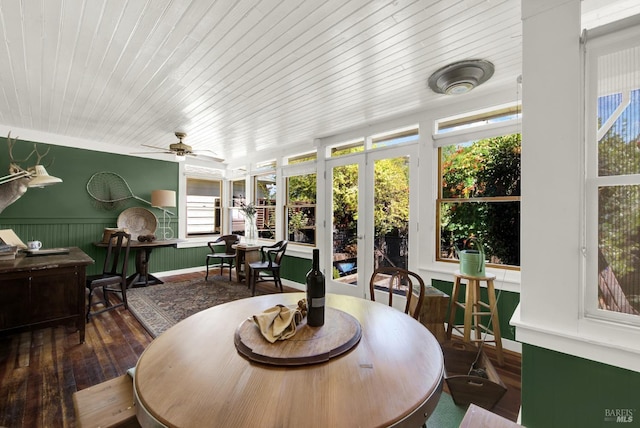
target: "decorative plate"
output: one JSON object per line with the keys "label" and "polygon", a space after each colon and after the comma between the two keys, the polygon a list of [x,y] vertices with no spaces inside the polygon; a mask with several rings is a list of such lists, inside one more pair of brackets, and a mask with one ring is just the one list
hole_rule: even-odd
{"label": "decorative plate", "polygon": [[117,228],[124,228],[131,235],[131,239],[135,241],[139,235],[146,235],[155,234],[158,224],[157,216],[149,210],[141,207],[133,207],[125,210],[118,216],[117,223]]}

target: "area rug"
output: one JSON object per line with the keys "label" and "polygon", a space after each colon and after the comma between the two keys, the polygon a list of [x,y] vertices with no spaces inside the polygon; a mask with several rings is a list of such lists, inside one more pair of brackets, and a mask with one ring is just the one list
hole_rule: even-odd
{"label": "area rug", "polygon": [[[252,296],[251,291],[244,283],[229,282],[222,277],[210,276],[209,280],[200,279],[178,282],[171,282],[139,288],[134,288],[127,291],[127,297],[129,310],[144,327],[152,337],[156,337],[178,322],[196,313],[216,305]],[[256,295],[265,294],[258,289]]]}

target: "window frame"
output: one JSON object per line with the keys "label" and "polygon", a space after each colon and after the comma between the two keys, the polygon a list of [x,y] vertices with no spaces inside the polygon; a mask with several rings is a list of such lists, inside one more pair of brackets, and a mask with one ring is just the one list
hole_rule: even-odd
{"label": "window frame", "polygon": [[[474,142],[486,139],[515,134],[521,134],[521,113],[513,115],[514,112],[520,112],[521,108],[520,101],[496,105],[486,108],[437,119],[433,120],[433,132],[432,136],[433,148],[436,158],[434,183],[436,187],[434,195],[434,216],[435,220],[434,247],[434,261],[437,265],[450,266],[459,263],[458,259],[441,258],[440,243],[440,215],[441,203],[446,202],[467,203],[490,202],[507,202],[516,201],[521,202],[521,196],[488,197],[482,198],[469,198],[464,202],[459,198],[442,198],[442,168],[441,149],[444,147]],[[479,124],[472,126],[468,126],[462,129],[439,132],[439,124],[457,123],[466,125],[475,121]],[[486,263],[487,267],[496,270],[515,272],[519,274],[520,266]],[[497,121],[494,120],[502,115],[510,116],[507,120]]]}
{"label": "window frame", "polygon": [[[225,217],[223,207],[223,180],[220,178],[214,178],[194,177],[188,176],[185,181],[186,185],[185,190],[185,229],[184,233],[186,238],[196,238],[194,239],[219,236],[223,234]],[[189,196],[203,196],[201,195],[191,195],[189,192],[189,181],[195,181],[212,183],[216,183],[220,196],[217,197],[218,203],[217,207],[214,200],[213,212],[214,210],[213,222],[214,231],[210,233],[189,233],[189,227],[190,223],[189,210],[194,208],[190,207]],[[218,231],[215,230],[216,226],[220,227]],[[216,220],[216,214],[220,217]]]}
{"label": "window frame", "polygon": [[[247,189],[246,178],[234,178],[227,180],[227,185],[229,189],[229,206],[227,207],[228,217],[228,233],[232,234],[236,234],[244,236],[246,232],[245,218],[239,209],[242,205],[247,203]],[[239,198],[234,197],[235,183],[239,183],[243,183],[243,194]],[[233,224],[238,223],[242,224],[242,229],[236,231]]]}
{"label": "window frame", "polygon": [[[263,170],[252,175],[252,201],[258,211],[256,215],[256,224],[258,227],[258,239],[269,241],[276,241],[278,234],[278,223],[279,219],[277,206],[279,196],[278,187],[279,179],[278,174],[275,169],[269,169],[267,170]],[[258,182],[260,177],[264,177],[265,176],[273,176],[274,179],[273,184],[275,186],[276,190],[272,203],[268,205],[260,203],[260,195]],[[261,210],[266,213],[268,211],[273,218],[268,220],[270,224],[273,220],[273,227],[268,230],[272,231],[272,237],[267,237],[263,236],[265,230],[261,230],[258,224],[258,220]],[[275,162],[270,162],[269,165],[275,165]]]}
{"label": "window frame", "polygon": [[313,226],[313,231],[314,239],[312,243],[297,242],[289,240],[290,244],[308,247],[315,247],[318,242],[318,230],[316,222],[318,218],[317,205],[317,190],[318,186],[317,165],[317,159],[308,161],[284,165],[280,170],[284,185],[285,190],[284,194],[283,217],[283,236],[289,239],[289,209],[291,206],[289,196],[289,179],[292,177],[316,174],[316,187],[315,204],[295,205],[295,207],[300,208],[313,207],[315,214],[315,220]]}
{"label": "window frame", "polygon": [[640,315],[628,314],[598,308],[598,292],[599,212],[598,189],[604,186],[613,186],[640,185],[640,174],[598,176],[598,157],[599,136],[603,127],[598,128],[598,60],[601,56],[632,47],[640,47],[640,29],[633,27],[608,33],[595,33],[592,40],[586,36],[584,49],[585,59],[585,136],[583,158],[584,178],[583,187],[584,191],[583,212],[582,279],[582,299],[581,310],[586,322],[612,322],[619,325],[640,326]]}

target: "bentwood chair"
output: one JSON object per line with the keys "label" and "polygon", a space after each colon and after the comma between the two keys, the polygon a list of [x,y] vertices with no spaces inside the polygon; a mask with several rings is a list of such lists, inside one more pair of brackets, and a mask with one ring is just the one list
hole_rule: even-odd
{"label": "bentwood chair", "polygon": [[270,246],[262,246],[260,249],[261,257],[261,261],[252,262],[249,265],[248,279],[247,283],[252,289],[252,295],[255,295],[256,282],[273,281],[278,288],[283,292],[282,282],[280,276],[280,267],[287,247],[288,241],[284,240]]}
{"label": "bentwood chair", "polygon": [[[232,268],[236,257],[236,250],[232,247],[240,242],[239,236],[234,234],[220,236],[216,241],[211,241],[207,243],[212,252],[206,256],[206,273],[205,280],[208,280],[210,261],[217,260],[219,261],[220,269],[220,275],[222,275],[225,264],[225,262],[228,263],[229,269],[229,280],[231,281]],[[225,244],[224,252],[220,251],[216,251],[216,245],[222,242]]]}
{"label": "bentwood chair", "polygon": [[[87,276],[86,281],[86,286],[89,291],[88,296],[86,319],[88,323],[90,317],[109,310],[122,306],[128,309],[126,292],[127,288],[127,272],[130,248],[131,235],[125,232],[122,231],[113,233],[108,245],[102,274]],[[121,302],[113,305],[109,299],[109,293],[119,293],[121,298]],[[99,288],[102,290],[102,299],[93,301],[94,291]],[[102,304],[103,308],[97,311],[91,312],[91,307]]]}
{"label": "bentwood chair", "polygon": [[374,272],[370,280],[370,292],[371,300],[375,302],[375,295],[376,291],[385,291],[388,295],[388,305],[393,307],[393,295],[401,295],[406,297],[405,313],[418,320],[420,315],[420,311],[425,297],[426,288],[424,282],[420,276],[415,273],[399,267],[379,267]]}

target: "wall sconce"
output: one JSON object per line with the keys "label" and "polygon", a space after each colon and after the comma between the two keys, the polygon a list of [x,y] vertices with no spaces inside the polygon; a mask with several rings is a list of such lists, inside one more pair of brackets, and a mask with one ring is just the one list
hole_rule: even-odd
{"label": "wall sconce", "polygon": [[162,210],[163,212],[163,240],[173,239],[173,231],[167,221],[167,214],[174,215],[174,214],[164,208],[171,207],[176,207],[176,192],[171,190],[153,190],[151,193],[151,205]]}
{"label": "wall sconce", "polygon": [[28,184],[28,188],[41,188],[62,182],[62,179],[49,175],[43,165],[36,165],[28,170],[31,174],[31,179]]}

